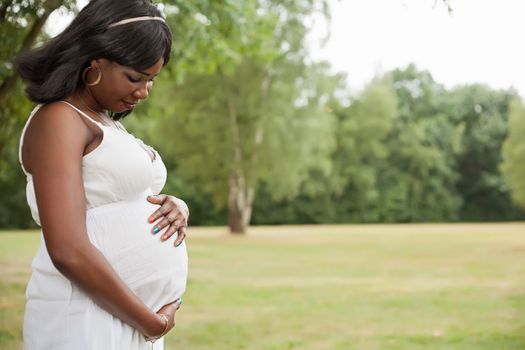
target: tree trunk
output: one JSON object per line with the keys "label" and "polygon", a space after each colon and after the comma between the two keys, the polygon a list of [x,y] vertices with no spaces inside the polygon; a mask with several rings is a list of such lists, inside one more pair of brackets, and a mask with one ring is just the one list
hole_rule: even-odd
{"label": "tree trunk", "polygon": [[231,174],[229,181],[228,216],[228,222],[231,233],[236,234],[246,234],[246,225],[243,219],[244,204],[245,200],[243,193],[243,178],[235,174]]}
{"label": "tree trunk", "polygon": [[[252,213],[256,184],[256,168],[261,145],[264,137],[263,125],[261,115],[257,124],[254,137],[254,146],[251,155],[246,155],[243,158],[241,138],[237,121],[237,111],[234,97],[229,95],[228,102],[228,106],[231,132],[232,134],[233,153],[232,171],[229,180],[228,215],[228,222],[231,233],[238,234],[245,234],[250,222]],[[261,105],[267,94],[272,80],[266,69],[261,85]],[[248,170],[244,171],[243,162],[249,162]]]}
{"label": "tree trunk", "polygon": [[245,178],[236,174],[231,174],[229,181],[229,193],[228,206],[229,210],[228,221],[231,233],[236,234],[245,234],[250,221],[253,207],[254,189],[253,187],[246,187]]}
{"label": "tree trunk", "polygon": [[243,158],[241,138],[238,123],[238,117],[235,102],[235,97],[231,95],[228,98],[228,105],[230,129],[232,140],[232,156],[231,172],[229,180],[228,213],[228,222],[231,233],[236,234],[245,234],[250,221],[253,201],[248,195],[247,186],[246,175],[243,169]]}
{"label": "tree trunk", "polygon": [[[238,116],[234,94],[228,95],[228,107],[230,130],[232,137],[232,169],[229,181],[228,210],[228,223],[231,233],[238,234],[245,234],[250,222],[252,213],[255,191],[257,185],[256,172],[258,158],[260,151],[260,147],[264,139],[263,120],[263,116],[260,116],[255,129],[254,140],[254,146],[251,154],[243,154],[241,137],[238,124]],[[268,68],[266,68],[261,83],[261,106],[263,105],[267,96],[272,82],[272,78]],[[223,84],[225,91],[229,90],[227,84]],[[244,166],[247,161],[248,169]],[[222,74],[220,70],[219,71],[224,80],[225,78]]]}

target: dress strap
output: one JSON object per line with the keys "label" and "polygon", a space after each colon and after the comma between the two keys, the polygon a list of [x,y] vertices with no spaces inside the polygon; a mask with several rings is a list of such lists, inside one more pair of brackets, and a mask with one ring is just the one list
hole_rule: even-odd
{"label": "dress strap", "polygon": [[64,100],[61,100],[57,102],[61,102],[66,104],[83,116],[95,124],[99,126],[103,126],[105,125],[95,120],[87,114],[72,104]]}

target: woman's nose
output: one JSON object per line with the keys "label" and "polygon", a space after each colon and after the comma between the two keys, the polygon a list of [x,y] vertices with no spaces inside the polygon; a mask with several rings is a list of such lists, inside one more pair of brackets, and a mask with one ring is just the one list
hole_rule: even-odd
{"label": "woman's nose", "polygon": [[148,81],[147,83],[141,85],[141,87],[134,92],[134,97],[138,99],[143,100],[148,98],[150,89],[150,85]]}

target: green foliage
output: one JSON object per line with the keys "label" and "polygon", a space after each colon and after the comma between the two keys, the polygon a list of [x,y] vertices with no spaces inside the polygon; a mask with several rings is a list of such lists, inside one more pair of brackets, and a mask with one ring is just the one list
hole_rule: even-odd
{"label": "green foliage", "polygon": [[451,121],[463,129],[460,152],[457,156],[457,169],[461,176],[456,188],[465,201],[460,213],[462,220],[504,220],[517,219],[523,215],[511,202],[509,190],[505,184],[499,169],[502,160],[502,145],[508,133],[509,104],[516,96],[514,91],[495,91],[485,86],[473,85],[456,89],[450,92],[449,102]]}
{"label": "green foliage", "polygon": [[[219,69],[228,74],[232,74],[236,66],[246,57],[258,57],[263,61],[271,61],[282,54],[282,44],[291,51],[303,50],[302,43],[305,19],[314,12],[321,12],[328,18],[328,6],[325,0],[260,1],[252,0],[243,1],[227,0],[212,1],[206,0],[193,1],[181,0],[168,0],[163,2],[174,36],[173,49],[173,61],[168,68],[172,78],[181,83],[188,74],[201,75],[213,74]],[[295,39],[298,33],[301,37],[301,43]]]}
{"label": "green foliage", "polygon": [[355,221],[377,221],[377,210],[371,210],[377,205],[381,195],[380,183],[381,179],[381,166],[386,162],[390,152],[385,142],[398,117],[397,104],[397,98],[388,85],[381,81],[373,81],[347,109],[339,110],[340,118],[338,141],[339,147],[334,158],[335,162],[340,168],[340,175],[343,179],[344,189],[337,192],[340,197],[339,202],[344,207],[348,214],[340,213],[348,219]]}
{"label": "green foliage", "polygon": [[[474,85],[451,91],[447,91],[433,80],[430,74],[411,65],[404,69],[395,70],[383,78],[374,80],[360,96],[356,96],[349,107],[343,108],[334,104],[334,112],[339,121],[336,127],[336,148],[332,156],[332,171],[327,178],[314,173],[306,183],[325,184],[325,191],[312,196],[302,189],[300,196],[294,200],[274,202],[268,196],[269,188],[262,188],[259,197],[261,202],[256,205],[254,219],[256,223],[390,222],[518,219],[524,215],[510,202],[509,193],[498,170],[502,142],[507,132],[507,107],[513,91],[496,91]],[[475,170],[463,164],[479,164],[484,170]],[[473,102],[465,97],[481,93]],[[478,112],[484,115],[478,120],[476,116]]]}
{"label": "green foliage", "polygon": [[453,157],[454,145],[458,143],[459,134],[450,123],[446,113],[443,109],[444,89],[434,81],[429,72],[417,70],[414,65],[410,65],[405,69],[396,69],[390,75],[391,83],[399,102],[398,106],[399,116],[396,120],[386,142],[387,148],[390,150],[388,164],[381,169],[381,184],[385,186],[380,201],[385,204],[377,208],[383,221],[429,221],[456,220],[461,199],[455,192],[454,186],[458,178]]}
{"label": "green foliage", "polygon": [[33,35],[34,26],[39,24],[39,20],[43,18],[60,6],[70,9],[73,7],[74,1],[70,0],[48,0],[40,1],[18,0],[3,0],[0,7],[0,82],[4,83],[7,77],[11,76],[13,72],[13,60],[21,49],[27,49],[27,45],[32,45],[36,38],[40,34],[41,26]]}
{"label": "green foliage", "polygon": [[20,167],[18,159],[18,139],[12,139],[8,144],[4,153],[4,158],[0,160],[0,193],[3,193],[0,197],[0,227],[5,228],[32,228],[36,226],[31,218],[31,214],[26,202],[26,179]]}
{"label": "green foliage", "polygon": [[0,227],[7,228],[27,228],[34,227],[34,223],[31,217],[29,209],[26,204],[25,193],[26,180],[19,163],[18,156],[18,142],[22,127],[25,121],[33,108],[34,104],[27,100],[24,94],[22,84],[16,81],[14,88],[7,95],[6,99],[0,107],[0,193],[4,194],[0,198]]}
{"label": "green foliage", "polygon": [[513,200],[522,207],[525,207],[525,107],[520,99],[515,98],[510,104],[508,134],[507,138],[504,143],[502,152],[503,158],[501,169],[505,177],[506,182],[511,190]]}

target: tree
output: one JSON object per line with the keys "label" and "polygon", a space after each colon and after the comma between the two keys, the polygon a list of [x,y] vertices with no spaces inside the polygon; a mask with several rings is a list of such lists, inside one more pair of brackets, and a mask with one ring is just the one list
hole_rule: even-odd
{"label": "tree", "polygon": [[[233,28],[226,25],[224,29],[228,46],[235,54],[228,60],[221,55],[213,74],[187,74],[184,81],[179,84],[162,79],[163,90],[153,98],[154,105],[163,105],[162,114],[170,117],[170,124],[163,117],[155,130],[158,135],[176,133],[181,137],[165,152],[176,156],[183,178],[201,183],[203,191],[211,193],[217,206],[228,206],[229,227],[233,233],[243,233],[250,220],[256,191],[261,182],[269,184],[275,197],[291,196],[295,195],[309,167],[323,165],[323,153],[330,141],[330,133],[324,106],[329,97],[318,95],[315,74],[320,69],[306,66],[303,42],[306,31],[304,17],[309,15],[317,5],[314,1],[248,1],[241,3],[243,18],[239,27]],[[305,142],[312,138],[320,139],[320,134],[325,141],[317,143]],[[206,172],[202,168],[202,164],[206,164]]]}
{"label": "tree", "polygon": [[457,184],[457,191],[463,198],[463,203],[460,214],[462,220],[507,220],[519,218],[520,212],[512,203],[509,190],[505,183],[499,168],[502,161],[502,145],[508,133],[509,104],[517,95],[511,90],[493,90],[486,86],[480,85],[468,85],[451,91],[448,99],[451,121],[463,130],[459,151],[456,156],[457,167],[460,178]]}
{"label": "tree", "polygon": [[510,103],[509,122],[509,134],[504,142],[502,151],[503,157],[503,162],[501,165],[501,170],[504,175],[507,184],[510,189],[512,198],[515,202],[523,208],[525,208],[525,107],[520,99],[516,98]]}
{"label": "tree", "polygon": [[386,146],[389,150],[388,160],[381,168],[379,205],[377,209],[379,220],[384,221],[440,221],[457,219],[457,212],[462,200],[455,192],[455,185],[458,179],[455,169],[454,154],[461,130],[457,130],[450,122],[448,115],[443,111],[445,92],[444,88],[435,82],[429,72],[419,70],[413,64],[403,69],[396,69],[389,74],[392,87],[397,95],[399,116],[396,120],[386,140]]}
{"label": "tree", "polygon": [[331,177],[335,186],[334,200],[342,210],[337,214],[343,220],[368,222],[377,220],[377,211],[373,209],[380,197],[379,189],[380,167],[387,159],[390,151],[385,144],[386,138],[390,132],[398,115],[397,106],[398,102],[395,93],[385,81],[378,79],[371,82],[360,95],[355,98],[348,108],[333,107],[338,118],[338,125],[336,133],[338,147],[332,156],[334,163],[334,173]]}

